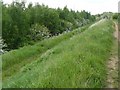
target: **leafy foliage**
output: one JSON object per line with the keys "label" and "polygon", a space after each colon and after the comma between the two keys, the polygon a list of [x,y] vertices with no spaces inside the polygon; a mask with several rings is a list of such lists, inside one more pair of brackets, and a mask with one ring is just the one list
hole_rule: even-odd
{"label": "leafy foliage", "polygon": [[118,19],[118,13],[116,13],[113,15],[113,19]]}
{"label": "leafy foliage", "polygon": [[43,39],[49,37],[50,34],[48,29],[43,25],[42,26],[38,24],[34,24],[34,26],[33,24],[30,30],[31,33],[29,38],[30,38],[35,41]]}
{"label": "leafy foliage", "polygon": [[[3,18],[2,22],[3,32],[3,39],[5,44],[6,42],[8,50],[9,49],[16,49],[27,44],[32,40],[33,42],[39,40],[43,40],[45,36],[43,35],[38,34],[37,30],[38,31],[42,32],[40,33],[46,32],[47,36],[48,34],[48,33],[52,35],[53,36],[57,34],[62,33],[65,31],[72,30],[75,28],[82,26],[86,24],[94,21],[95,20],[94,16],[93,16],[89,13],[84,11],[80,12],[77,11],[77,12],[68,9],[66,5],[63,10],[59,8],[58,9],[54,9],[47,7],[49,6],[41,5],[38,2],[37,4],[33,6],[33,4],[31,3],[27,6],[29,7],[25,7],[25,2],[21,2],[21,3],[15,1],[11,4],[7,5],[3,3],[2,4],[2,14]],[[35,29],[36,27],[37,31],[33,30],[34,27]]]}

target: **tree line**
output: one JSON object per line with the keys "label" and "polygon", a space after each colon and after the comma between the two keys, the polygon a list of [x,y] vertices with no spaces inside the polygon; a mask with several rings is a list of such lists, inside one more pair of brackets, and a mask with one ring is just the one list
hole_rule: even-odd
{"label": "tree line", "polygon": [[12,49],[16,49],[25,45],[33,44],[34,42],[39,41],[52,36],[60,34],[66,31],[71,31],[75,28],[80,27],[87,24],[92,22],[95,21],[95,16],[91,15],[90,13],[83,10],[84,11],[78,12],[80,11],[69,10],[66,5],[63,9],[57,8],[58,9],[49,8],[49,7],[42,4],[41,6],[38,2],[34,6],[31,2],[26,8],[26,3],[24,2],[15,2],[15,1],[10,4],[4,4],[2,1],[2,38],[5,45],[4,49],[10,50]]}

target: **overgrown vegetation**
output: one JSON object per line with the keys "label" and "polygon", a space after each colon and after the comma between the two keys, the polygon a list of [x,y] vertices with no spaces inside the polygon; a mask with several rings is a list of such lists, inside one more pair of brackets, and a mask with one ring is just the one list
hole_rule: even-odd
{"label": "overgrown vegetation", "polygon": [[26,8],[25,6],[25,2],[21,2],[21,3],[15,1],[12,4],[8,5],[2,3],[2,27],[3,37],[2,37],[6,46],[4,49],[9,50],[18,48],[25,45],[32,44],[36,41],[41,40],[45,39],[44,38],[52,36],[57,35],[60,33],[62,33],[65,31],[69,31],[73,30],[73,29],[87,24],[91,22],[95,21],[95,17],[89,13],[85,11],[79,12],[78,11],[76,12],[72,10],[70,10],[66,7],[65,6],[63,10],[59,8],[58,9],[54,9],[50,8],[47,6],[36,3],[37,4],[33,6],[33,5],[31,2]]}
{"label": "overgrown vegetation", "polygon": [[[119,14],[110,12],[103,12],[102,14],[92,15],[84,10],[80,12],[79,11],[75,11],[68,9],[66,5],[63,9],[59,8],[54,9],[49,7],[42,4],[37,3],[34,5],[30,2],[27,7],[25,2],[14,1],[10,4],[1,3],[2,9],[2,37],[0,37],[0,44],[1,48],[0,53],[0,59],[2,56],[2,66],[0,66],[2,69],[2,74],[0,71],[0,75],[2,75],[2,87],[5,88],[103,88],[107,86],[107,80],[107,75],[108,73],[107,68],[107,64],[113,46],[117,49],[114,45],[115,39],[113,35],[114,29],[113,19],[115,22],[118,18],[118,27],[119,25]],[[117,86],[117,73],[114,69],[115,72],[110,74],[116,81],[115,86]]]}
{"label": "overgrown vegetation", "polygon": [[118,16],[119,14],[118,13],[114,13],[113,15],[113,19],[118,20]]}
{"label": "overgrown vegetation", "polygon": [[[82,34],[78,34],[71,37],[67,36],[67,35],[59,36],[52,39],[42,41],[45,43],[43,47],[54,46],[48,50],[46,48],[46,51],[36,58],[32,62],[27,64],[27,63],[15,74],[3,80],[3,88],[7,87],[12,88],[10,87],[22,88],[26,87],[27,88],[37,88],[41,87],[48,88],[55,88],[53,87],[60,88],[64,88],[68,87],[75,88],[100,88],[105,87],[106,73],[106,60],[108,59],[109,55],[113,42],[113,25],[112,21],[107,20],[103,20],[101,23],[97,24],[94,26],[85,30]],[[13,56],[21,56],[21,61],[22,59],[22,55],[28,58],[30,54],[30,53],[34,52],[34,48],[33,50],[32,47],[36,47],[35,51],[35,53],[37,49],[38,51],[40,50],[36,48],[42,44],[40,43],[37,44],[33,46],[23,48],[22,51],[20,49],[16,51],[12,51],[7,53],[2,57],[5,59],[10,58],[12,63],[10,66],[9,65],[9,59],[5,61],[4,59],[3,63],[3,68],[7,68],[4,65],[8,65],[8,67],[9,67],[17,63],[19,63],[17,59]],[[61,37],[64,37],[62,42],[60,42],[59,41]],[[64,40],[66,37],[70,38],[65,40]],[[30,51],[29,48],[31,48],[32,49]],[[12,57],[14,61],[12,62]],[[59,42],[57,45],[56,42]],[[48,43],[50,44],[48,46],[47,42]],[[20,51],[22,52],[20,54],[19,50]],[[28,53],[23,53],[23,52],[27,52]],[[71,31],[69,34],[71,33],[72,35]],[[31,59],[29,58],[30,61]],[[4,75],[4,70],[3,73]]]}
{"label": "overgrown vegetation", "polygon": [[43,40],[44,41],[39,42],[32,46],[31,45],[27,46],[24,46],[24,47],[17,50],[13,50],[2,55],[3,59],[2,70],[3,68],[3,80],[8,77],[9,77],[18,71],[26,64],[30,63],[35,60],[35,59],[39,57],[48,50],[49,50],[60,43],[61,42],[66,40],[74,36],[75,35],[79,34],[85,30],[87,28],[88,28],[89,25],[88,25],[84,27],[83,27],[78,30],[79,29],[74,30],[74,31],[59,35],[60,36],[55,36],[51,38]]}

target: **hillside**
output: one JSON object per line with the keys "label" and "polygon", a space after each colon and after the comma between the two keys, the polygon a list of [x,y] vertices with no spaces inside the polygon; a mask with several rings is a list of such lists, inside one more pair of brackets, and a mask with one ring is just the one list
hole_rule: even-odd
{"label": "hillside", "polygon": [[8,52],[3,55],[3,71],[2,75],[3,81],[3,88],[47,88],[98,88],[102,88],[107,86],[106,82],[107,78],[107,62],[110,56],[110,52],[113,46],[114,40],[113,32],[115,31],[113,20],[104,19],[90,26],[88,25],[83,27],[64,34],[60,34],[59,36],[55,36],[51,38],[41,41],[33,45],[26,46],[19,49]]}

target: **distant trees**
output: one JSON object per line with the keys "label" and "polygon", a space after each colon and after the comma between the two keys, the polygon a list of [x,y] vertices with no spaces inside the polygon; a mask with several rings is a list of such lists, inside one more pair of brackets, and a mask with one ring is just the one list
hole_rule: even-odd
{"label": "distant trees", "polygon": [[82,26],[95,20],[95,17],[89,13],[85,11],[79,12],[78,11],[76,12],[72,10],[69,10],[66,5],[63,9],[57,8],[59,9],[56,9],[48,8],[48,6],[42,5],[37,4],[33,6],[31,2],[28,6],[29,7],[25,7],[25,3],[24,2],[18,3],[20,2],[13,2],[12,4],[8,5],[6,5],[2,3],[2,24],[3,29],[2,30],[2,34],[4,42],[7,46],[8,49],[16,49],[27,44],[32,41],[35,41],[42,40],[50,35],[55,35],[59,33],[61,33],[68,30],[72,30],[75,28]]}

